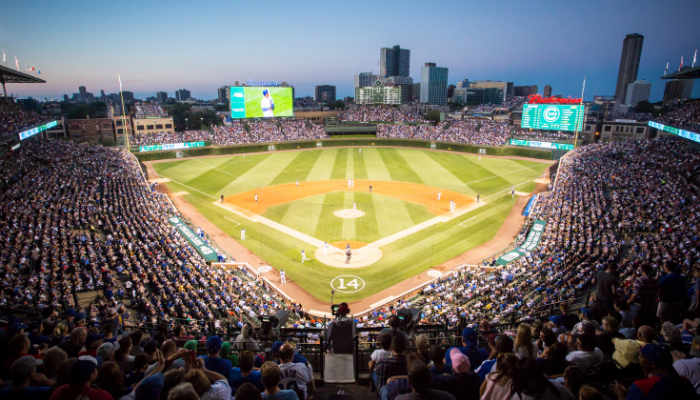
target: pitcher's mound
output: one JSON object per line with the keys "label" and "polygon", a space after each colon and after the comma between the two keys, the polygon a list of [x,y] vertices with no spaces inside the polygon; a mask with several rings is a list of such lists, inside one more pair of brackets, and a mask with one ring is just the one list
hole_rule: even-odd
{"label": "pitcher's mound", "polygon": [[340,249],[330,245],[326,255],[324,255],[324,248],[318,248],[315,253],[316,259],[322,263],[337,268],[362,268],[373,264],[380,260],[382,256],[382,251],[371,246],[352,250],[350,262],[346,263],[347,258],[345,248]]}
{"label": "pitcher's mound", "polygon": [[365,215],[365,213],[364,212],[359,210],[345,209],[346,210],[341,210],[334,212],[334,215],[341,218],[358,218]]}

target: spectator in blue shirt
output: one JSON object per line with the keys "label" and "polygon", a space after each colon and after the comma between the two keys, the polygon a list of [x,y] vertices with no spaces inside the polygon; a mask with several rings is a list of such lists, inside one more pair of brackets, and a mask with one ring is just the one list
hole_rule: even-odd
{"label": "spectator in blue shirt", "polygon": [[687,282],[685,278],[677,272],[678,267],[676,263],[672,261],[667,261],[664,266],[664,270],[668,273],[659,281],[659,297],[660,301],[657,311],[657,316],[662,322],[671,321],[672,318],[678,316],[682,306],[684,297],[686,290]]}
{"label": "spectator in blue shirt", "polygon": [[242,385],[246,383],[252,383],[260,392],[264,391],[264,387],[261,380],[261,372],[253,370],[255,357],[252,352],[247,350],[241,352],[239,355],[239,367],[233,368],[228,376],[229,381],[229,385],[233,390],[237,390]]}
{"label": "spectator in blue shirt", "polygon": [[226,377],[228,377],[232,369],[231,361],[218,357],[222,346],[222,340],[217,336],[212,336],[207,341],[207,355],[198,357],[203,359],[207,370],[213,371]]}
{"label": "spectator in blue shirt", "polygon": [[[473,371],[477,367],[481,365],[483,361],[487,360],[489,355],[488,351],[478,347],[478,338],[476,330],[472,328],[465,328],[462,333],[462,337],[463,347],[459,348],[460,352],[469,358],[471,369]],[[451,365],[452,363],[450,356],[450,352],[448,351],[445,356],[446,364]]]}

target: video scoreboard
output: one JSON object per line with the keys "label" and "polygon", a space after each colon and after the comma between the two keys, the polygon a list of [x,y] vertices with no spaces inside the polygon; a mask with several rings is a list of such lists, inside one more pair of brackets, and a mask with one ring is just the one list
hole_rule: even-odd
{"label": "video scoreboard", "polygon": [[581,131],[584,119],[585,109],[585,105],[568,105],[546,104],[524,104],[522,114],[521,128],[526,128],[565,131]]}

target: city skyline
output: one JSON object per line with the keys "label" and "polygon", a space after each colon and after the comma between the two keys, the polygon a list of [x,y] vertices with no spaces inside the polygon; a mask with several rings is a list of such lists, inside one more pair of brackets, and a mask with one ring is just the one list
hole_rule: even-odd
{"label": "city skyline", "polygon": [[[188,1],[141,3],[126,1],[117,5],[79,1],[62,4],[47,1],[10,3],[3,8],[12,17],[0,27],[0,48],[5,50],[8,66],[13,67],[15,55],[23,72],[25,63],[40,70],[47,84],[7,85],[7,92],[23,97],[59,99],[83,86],[91,93],[118,93],[117,73],[121,73],[123,89],[144,100],[160,91],[172,93],[186,87],[194,98],[215,99],[219,87],[248,79],[287,82],[295,87],[296,97],[313,96],[315,85],[336,85],[338,98],[354,95],[354,76],[362,72],[378,73],[379,49],[398,45],[411,52],[410,77],[420,83],[420,68],[428,61],[450,69],[448,85],[465,79],[510,81],[518,85],[552,86],[554,93],[579,98],[583,79],[586,75],[586,101],[595,95],[614,95],[623,41],[627,34],[638,33],[646,37],[637,77],[652,84],[650,101],[662,101],[665,82],[659,79],[668,61],[670,73],[677,70],[682,55],[685,65],[691,65],[695,49],[700,47],[700,27],[692,16],[700,14],[699,2],[678,0],[672,8],[652,1],[590,2],[578,5],[554,1],[536,3],[504,2],[497,5],[452,1],[439,3],[407,2],[381,4],[394,10],[397,17],[374,23],[365,18],[369,3],[341,5],[307,1],[303,6],[280,3],[272,7],[251,4],[207,3],[193,9]],[[212,19],[227,18],[229,30],[212,32]],[[304,21],[308,20],[318,21],[312,32]],[[252,40],[264,31],[269,41]],[[420,17],[419,24],[405,24],[405,20]],[[174,27],[165,29],[158,21],[167,21]],[[695,85],[693,97],[700,96],[700,85]],[[370,24],[373,29],[358,29],[358,24]],[[473,16],[469,24],[461,24],[466,15]]]}

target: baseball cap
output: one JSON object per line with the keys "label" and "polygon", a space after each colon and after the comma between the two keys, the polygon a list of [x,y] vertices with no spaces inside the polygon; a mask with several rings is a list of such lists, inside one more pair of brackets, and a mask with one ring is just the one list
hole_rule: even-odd
{"label": "baseball cap", "polygon": [[671,354],[668,347],[662,345],[652,344],[647,344],[640,349],[640,353],[646,358],[653,362],[657,366],[661,367],[668,366],[672,365],[673,361]]}
{"label": "baseball cap", "polygon": [[281,341],[277,341],[273,343],[271,347],[271,350],[273,354],[277,354],[284,343]]}
{"label": "baseball cap", "polygon": [[79,313],[74,315],[75,319],[74,317],[75,322],[78,322],[85,319],[86,317],[87,316],[83,313]]}
{"label": "baseball cap", "polygon": [[69,308],[61,315],[66,316],[75,317],[76,315],[76,313],[73,308]]}
{"label": "baseball cap", "polygon": [[198,345],[198,341],[196,340],[188,340],[183,347],[184,349],[191,350],[196,350]]}
{"label": "baseball cap", "polygon": [[153,353],[157,351],[159,345],[157,341],[153,340],[148,340],[150,341],[147,341],[143,348],[144,352],[147,353]]}
{"label": "baseball cap", "polygon": [[264,94],[262,95],[266,95],[270,92],[266,89],[264,89],[262,93]]}
{"label": "baseball cap", "polygon": [[547,319],[549,319],[549,321],[554,322],[557,326],[561,325],[562,321],[561,322],[561,317],[554,315],[556,316],[551,316]]}
{"label": "baseball cap", "polygon": [[96,355],[103,358],[103,359],[107,359],[111,357],[114,353],[114,352],[120,348],[120,344],[117,342],[113,343],[109,342],[104,342],[98,349],[96,353]]}
{"label": "baseball cap", "polygon": [[160,395],[164,385],[164,374],[159,372],[148,377],[142,380],[135,390],[135,400],[146,400],[157,399]]}
{"label": "baseball cap", "polygon": [[341,303],[338,309],[338,314],[342,314],[344,315],[350,312],[349,307],[347,303]]}
{"label": "baseball cap", "polygon": [[464,342],[467,346],[477,346],[478,344],[478,340],[477,333],[474,329],[470,328],[465,328],[462,333],[462,337]]}
{"label": "baseball cap", "polygon": [[467,373],[471,370],[471,365],[469,360],[459,349],[455,347],[450,350],[450,357],[452,362],[452,366],[453,370],[457,373]]}
{"label": "baseball cap", "polygon": [[211,353],[215,352],[219,352],[221,350],[222,342],[221,338],[218,336],[211,336],[207,341],[207,351]]}
{"label": "baseball cap", "polygon": [[42,324],[42,320],[38,320],[33,322],[29,325],[29,330],[31,333],[35,333],[38,334],[41,328]]}
{"label": "baseball cap", "polygon": [[22,331],[22,329],[23,329],[27,328],[27,324],[14,323],[9,326],[8,330],[8,334],[9,336],[13,336],[18,333]]}
{"label": "baseball cap", "polygon": [[258,355],[256,355],[254,359],[254,367],[259,368],[263,365],[264,361],[262,356]]}
{"label": "baseball cap", "polygon": [[580,308],[579,312],[587,318],[590,318],[591,316],[591,309],[589,308]]}
{"label": "baseball cap", "polygon": [[691,347],[689,353],[691,355],[695,357],[700,357],[700,336],[695,336],[691,343]]}

